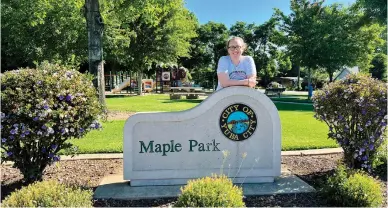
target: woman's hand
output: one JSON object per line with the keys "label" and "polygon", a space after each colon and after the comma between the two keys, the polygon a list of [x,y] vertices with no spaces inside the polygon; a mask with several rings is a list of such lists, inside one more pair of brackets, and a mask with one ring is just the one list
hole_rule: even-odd
{"label": "woman's hand", "polygon": [[256,85],[256,77],[252,77],[248,78],[248,87],[254,88]]}

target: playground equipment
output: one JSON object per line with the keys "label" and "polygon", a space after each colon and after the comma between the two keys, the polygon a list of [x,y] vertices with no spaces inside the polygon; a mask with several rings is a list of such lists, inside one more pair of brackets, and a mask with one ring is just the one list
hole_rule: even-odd
{"label": "playground equipment", "polygon": [[153,83],[154,83],[152,79],[142,79],[143,91],[146,92],[150,92],[152,91],[154,87]]}
{"label": "playground equipment", "polygon": [[130,86],[131,82],[131,78],[130,77],[126,79],[119,85],[119,86],[111,90],[112,94],[113,93],[121,92],[125,87]]}

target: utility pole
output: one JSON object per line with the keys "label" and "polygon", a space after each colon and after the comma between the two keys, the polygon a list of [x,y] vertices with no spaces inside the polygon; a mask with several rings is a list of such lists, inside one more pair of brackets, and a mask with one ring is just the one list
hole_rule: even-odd
{"label": "utility pole", "polygon": [[88,37],[88,52],[89,68],[89,72],[94,76],[93,81],[94,86],[97,90],[99,94],[99,102],[105,107],[105,88],[104,73],[103,58],[102,41],[104,26],[103,20],[100,13],[99,6],[99,0],[85,0],[85,15],[87,27]]}

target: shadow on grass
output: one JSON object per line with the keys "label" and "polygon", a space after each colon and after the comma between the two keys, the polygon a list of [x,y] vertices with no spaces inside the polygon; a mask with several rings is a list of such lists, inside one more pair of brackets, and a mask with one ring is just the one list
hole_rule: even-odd
{"label": "shadow on grass", "polygon": [[202,102],[204,100],[198,99],[181,99],[179,100],[166,100],[161,102],[164,103],[196,103],[198,104]]}
{"label": "shadow on grass", "polygon": [[8,184],[2,184],[1,187],[1,201],[2,201],[13,192],[20,189],[25,186],[27,186],[27,184],[23,183],[22,180],[18,180]]}
{"label": "shadow on grass", "polygon": [[279,111],[300,111],[313,112],[313,106],[311,105],[300,104],[288,103],[275,103],[276,106]]}

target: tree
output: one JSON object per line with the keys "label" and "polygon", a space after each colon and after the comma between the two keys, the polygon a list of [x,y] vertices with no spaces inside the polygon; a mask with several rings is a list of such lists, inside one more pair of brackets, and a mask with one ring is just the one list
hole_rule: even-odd
{"label": "tree", "polygon": [[[163,63],[176,62],[178,57],[183,57],[189,55],[190,40],[196,36],[195,29],[197,22],[193,17],[188,10],[184,8],[183,0],[150,0],[148,1],[135,1],[127,2],[126,13],[136,12],[134,18],[125,23],[134,34],[130,37],[130,46],[124,51],[131,59],[129,63],[132,69],[137,71],[138,75],[138,83],[141,83],[142,75],[143,71],[148,69],[152,63],[165,62]],[[141,84],[138,92],[141,93]]]}
{"label": "tree", "polygon": [[245,53],[252,56],[255,62],[258,74],[258,76],[262,78],[262,83],[265,87],[274,77],[280,74],[280,72],[285,72],[291,69],[291,66],[288,55],[282,52],[280,48],[284,43],[284,35],[280,31],[276,29],[277,20],[274,18],[268,19],[268,21],[261,25],[257,26],[253,24],[247,24],[243,22],[237,22],[231,26],[230,31],[231,36],[238,36],[243,38],[246,43],[248,47]]}
{"label": "tree", "polygon": [[386,81],[387,79],[387,55],[383,54],[384,53],[379,53],[373,58],[372,63],[371,61],[372,66],[369,70],[373,78],[376,78],[380,80]]}
{"label": "tree", "polygon": [[364,16],[362,20],[366,23],[375,22],[381,23],[382,24],[387,25],[387,1],[385,0],[357,0],[356,2],[356,6],[359,6],[364,12]]}
{"label": "tree", "polygon": [[45,60],[65,64],[77,65],[86,60],[87,48],[86,42],[87,36],[85,25],[85,20],[81,12],[85,0],[64,1],[46,0],[27,0],[23,1],[10,0],[1,2],[1,14],[2,22],[1,26],[2,56],[2,61],[1,66],[2,70],[11,69],[28,66],[33,67],[35,62],[41,62]]}
{"label": "tree", "polygon": [[247,45],[247,49],[245,52],[245,54],[253,56],[254,52],[256,49],[258,45],[257,46],[256,36],[254,32],[257,28],[257,26],[253,24],[247,24],[244,22],[239,21],[230,27],[230,35],[233,36],[237,36],[243,38]]}
{"label": "tree", "polygon": [[318,2],[311,4],[306,0],[291,0],[291,14],[287,16],[283,14],[279,9],[275,9],[274,17],[280,21],[279,29],[288,35],[287,44],[287,49],[292,60],[299,66],[307,68],[309,77],[308,79],[309,93],[309,99],[312,95],[311,80],[311,71],[318,67],[316,60],[319,59],[318,46],[319,41],[318,31],[317,16],[320,13],[323,2]]}
{"label": "tree", "polygon": [[85,14],[88,37],[88,54],[89,72],[94,76],[93,81],[93,86],[97,89],[99,96],[99,101],[102,106],[105,106],[105,92],[104,69],[103,59],[102,44],[102,38],[103,34],[104,26],[103,20],[100,13],[99,0],[85,0]]}
{"label": "tree", "polygon": [[357,27],[358,22],[361,15],[355,11],[348,8],[345,8],[337,4],[333,4],[322,8],[317,24],[318,24],[317,33],[317,39],[319,39],[317,51],[320,57],[316,61],[319,67],[325,68],[329,76],[330,82],[333,82],[333,74],[344,66],[353,66],[358,65],[362,68],[368,68],[373,53],[378,44],[382,41],[379,37],[382,28],[376,24],[362,26],[361,28]]}
{"label": "tree", "polygon": [[281,48],[284,43],[283,36],[282,32],[277,29],[276,26],[278,24],[278,20],[275,18],[270,18],[267,22],[255,28],[254,35],[254,40],[257,46],[254,52],[253,58],[254,58],[259,76],[262,78],[262,85],[265,86],[270,83],[273,78],[283,72],[287,71],[291,69],[291,65],[289,55],[283,52]]}
{"label": "tree", "polygon": [[224,55],[227,55],[226,44],[227,39],[229,35],[229,32],[225,25],[221,23],[209,22],[198,27],[197,32],[198,36],[192,40],[193,45],[192,45],[190,53],[190,58],[181,59],[182,63],[186,68],[194,70],[194,74],[199,74],[196,76],[194,75],[193,77],[197,77],[201,76],[201,82],[213,82],[213,88],[215,85],[214,80],[217,78],[215,69],[217,65],[219,58]]}

